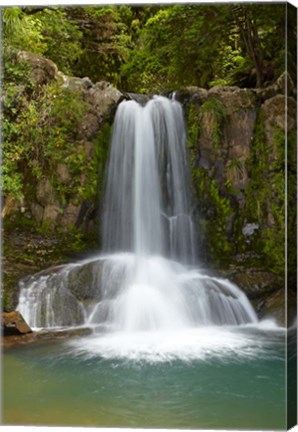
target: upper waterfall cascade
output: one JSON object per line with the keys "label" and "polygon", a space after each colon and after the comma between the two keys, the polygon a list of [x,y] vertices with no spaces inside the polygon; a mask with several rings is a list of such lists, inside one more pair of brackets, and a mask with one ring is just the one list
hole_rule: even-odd
{"label": "upper waterfall cascade", "polygon": [[[114,123],[108,167],[102,226],[103,254],[86,260],[34,275],[22,281],[18,308],[32,327],[48,327],[78,325],[98,326],[112,332],[164,331],[215,325],[235,325],[257,322],[256,314],[244,293],[236,286],[227,280],[210,276],[199,270],[197,260],[197,239],[195,225],[192,216],[192,205],[189,168],[186,144],[186,135],[182,107],[177,101],[158,96],[153,98],[144,107],[133,101],[123,101],[118,107]],[[88,265],[88,301],[75,297],[73,288],[74,280],[73,274],[86,268]]]}

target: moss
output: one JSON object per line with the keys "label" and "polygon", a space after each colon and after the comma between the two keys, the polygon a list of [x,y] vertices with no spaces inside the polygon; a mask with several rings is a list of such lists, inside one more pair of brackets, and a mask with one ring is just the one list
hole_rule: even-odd
{"label": "moss", "polygon": [[112,125],[108,122],[103,125],[100,131],[96,140],[94,150],[95,148],[95,159],[97,180],[96,185],[97,197],[100,199],[104,191],[106,172],[106,168],[109,152],[109,147],[112,131]]}
{"label": "moss", "polygon": [[233,244],[229,240],[227,231],[229,220],[233,213],[230,199],[221,192],[217,184],[215,179],[210,178],[207,171],[203,168],[196,168],[193,172],[193,182],[196,194],[197,201],[200,203],[200,212],[199,216],[200,222],[200,234],[205,240],[208,256],[218,265],[223,265],[228,262],[233,251]]}
{"label": "moss", "polygon": [[14,299],[18,280],[16,276],[12,276],[7,274],[8,273],[3,272],[2,286],[1,291],[2,307],[3,311],[8,312],[13,311],[15,308],[15,303]]}
{"label": "moss", "polygon": [[264,258],[263,264],[278,274],[283,274],[285,266],[285,251],[284,247],[285,241],[285,182],[284,159],[285,137],[284,132],[276,126],[271,143],[266,140],[265,127],[265,120],[262,114],[258,113],[254,137],[248,160],[248,170],[250,178],[249,184],[245,192],[245,199],[246,203],[243,213],[244,218],[251,223],[258,223],[260,227],[258,232],[258,236],[251,242],[250,249],[256,250],[262,254]]}
{"label": "moss", "polygon": [[214,97],[210,97],[201,107],[200,112],[200,116],[201,118],[206,115],[212,115],[213,132],[212,130],[213,136],[213,142],[214,148],[219,148],[221,143],[222,137],[223,122],[224,122],[226,115],[226,108],[224,104],[218,99]]}
{"label": "moss", "polygon": [[198,106],[194,103],[191,103],[187,114],[187,119],[188,141],[188,146],[190,150],[194,150],[196,147],[197,143],[200,133],[200,117],[199,110]]}
{"label": "moss", "polygon": [[287,244],[288,248],[287,261],[289,280],[289,286],[293,285],[295,288],[297,280],[296,276],[297,274],[297,160],[296,156],[297,142],[297,137],[296,130],[294,130],[289,133],[287,142],[288,146],[287,187],[288,194],[287,201]]}

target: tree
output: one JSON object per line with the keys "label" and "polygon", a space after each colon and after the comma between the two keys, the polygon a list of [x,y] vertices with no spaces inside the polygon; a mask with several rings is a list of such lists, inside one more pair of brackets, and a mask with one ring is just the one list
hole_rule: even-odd
{"label": "tree", "polygon": [[[117,85],[120,79],[119,74],[120,67],[126,60],[131,38],[127,32],[127,25],[121,21],[121,10],[124,16],[124,7],[120,8],[113,6],[107,6],[105,7],[95,7],[71,8],[67,10],[68,16],[77,23],[82,34],[82,54],[73,68],[74,73],[79,76],[87,76],[95,82],[101,80],[107,80]],[[125,10],[129,15],[129,7]]]}

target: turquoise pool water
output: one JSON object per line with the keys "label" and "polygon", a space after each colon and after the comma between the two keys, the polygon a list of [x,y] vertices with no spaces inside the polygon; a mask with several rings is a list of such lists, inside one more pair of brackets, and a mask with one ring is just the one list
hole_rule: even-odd
{"label": "turquoise pool water", "polygon": [[284,331],[268,331],[248,328],[244,330],[228,330],[228,332],[247,342],[240,345],[232,344],[229,337],[221,344],[214,344],[214,336],[206,337],[200,353],[206,352],[208,338],[215,347],[204,355],[199,355],[200,350],[195,351],[197,355],[180,355],[185,348],[183,344],[181,350],[173,349],[172,355],[159,357],[157,348],[154,356],[145,356],[143,346],[137,355],[129,357],[125,351],[107,350],[107,344],[100,343],[101,349],[95,350],[93,345],[103,338],[99,335],[56,344],[25,346],[6,350],[2,358],[3,388],[3,423],[11,425],[38,425],[123,427],[154,428],[281,429],[285,427],[285,388]]}

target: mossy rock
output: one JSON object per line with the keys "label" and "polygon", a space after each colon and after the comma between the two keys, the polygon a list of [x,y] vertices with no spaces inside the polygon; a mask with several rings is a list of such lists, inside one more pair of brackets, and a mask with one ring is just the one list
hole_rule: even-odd
{"label": "mossy rock", "polygon": [[101,296],[100,284],[101,282],[101,265],[102,261],[96,260],[88,263],[75,266],[69,271],[68,276],[68,288],[73,295],[80,301],[84,302],[88,301],[99,300]]}
{"label": "mossy rock", "polygon": [[236,272],[230,276],[231,281],[238,285],[246,294],[250,299],[259,298],[263,296],[279,289],[283,288],[284,281],[282,277],[276,274],[271,272],[258,269],[248,269],[246,270],[241,270]]}

